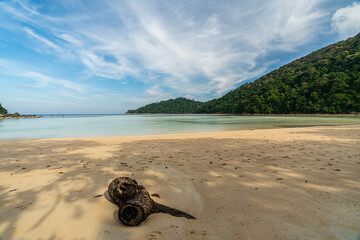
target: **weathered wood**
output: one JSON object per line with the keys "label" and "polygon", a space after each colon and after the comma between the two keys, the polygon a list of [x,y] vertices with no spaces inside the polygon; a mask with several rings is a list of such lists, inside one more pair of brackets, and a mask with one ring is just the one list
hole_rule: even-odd
{"label": "weathered wood", "polygon": [[120,208],[124,202],[132,198],[136,195],[137,191],[138,185],[136,181],[130,178],[126,177],[119,177],[115,179],[109,184],[108,191],[110,198],[115,202],[116,206],[117,204]]}
{"label": "weathered wood", "polygon": [[146,219],[149,215],[144,212],[144,208],[140,206],[127,203],[128,204],[126,204],[119,208],[118,215],[119,219],[124,225],[131,226],[136,226],[138,225]]}
{"label": "weathered wood", "polygon": [[142,222],[151,214],[154,207],[155,202],[151,198],[147,191],[142,185],[138,185],[137,192],[133,197],[124,202],[122,206],[119,209],[118,216],[120,221],[124,224],[130,226],[134,226],[138,225]]}
{"label": "weathered wood", "polygon": [[137,226],[147,218],[150,214],[155,213],[166,213],[178,217],[184,217],[188,219],[196,219],[196,218],[186,213],[176,209],[157,203],[153,200],[147,190],[142,185],[138,185],[136,181],[130,178],[126,177],[120,177],[113,180],[110,184],[108,190],[110,197],[119,208],[118,215],[120,221],[124,224],[130,226]]}
{"label": "weathered wood", "polygon": [[152,213],[166,213],[176,217],[184,217],[188,219],[196,219],[195,217],[180,210],[175,209],[155,202],[154,208],[152,209]]}

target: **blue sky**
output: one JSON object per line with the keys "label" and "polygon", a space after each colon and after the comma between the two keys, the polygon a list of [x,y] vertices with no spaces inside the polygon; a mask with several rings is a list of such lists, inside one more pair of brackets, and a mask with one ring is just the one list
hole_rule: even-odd
{"label": "blue sky", "polygon": [[76,0],[32,0],[0,0],[0,101],[10,112],[31,113],[123,113],[128,110],[153,102],[178,97],[186,97],[201,101],[217,98],[246,82],[252,81],[278,67],[327,45],[347,38],[360,32],[360,2],[352,0],[232,0],[192,0],[174,1],[130,0],[126,1],[112,0]]}

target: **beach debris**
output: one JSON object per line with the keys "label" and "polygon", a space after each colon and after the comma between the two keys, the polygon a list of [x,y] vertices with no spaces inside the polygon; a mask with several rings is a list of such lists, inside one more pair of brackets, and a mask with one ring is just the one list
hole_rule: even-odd
{"label": "beach debris", "polygon": [[156,197],[160,198],[160,195],[158,193],[154,193],[150,195]]}
{"label": "beach debris", "polygon": [[278,178],[275,180],[283,180],[283,178]]}
{"label": "beach debris", "polygon": [[58,167],[49,169],[50,170],[55,170],[63,168],[61,167]]}
{"label": "beach debris", "polygon": [[11,189],[13,190],[9,190],[9,192],[17,191],[17,189]]}
{"label": "beach debris", "polygon": [[24,210],[28,207],[26,206],[20,206],[16,207],[18,210]]}
{"label": "beach debris", "polygon": [[99,194],[99,195],[94,196],[94,198],[98,198],[103,196],[103,194]]}
{"label": "beach debris", "polygon": [[113,201],[119,208],[118,215],[119,219],[124,225],[131,226],[137,226],[148,218],[150,214],[157,213],[166,213],[176,217],[184,217],[188,219],[196,219],[196,218],[182,211],[157,203],[151,198],[149,193],[144,186],[138,184],[135,180],[128,177],[118,177],[111,182],[108,187],[108,192],[110,197]]}
{"label": "beach debris", "polygon": [[342,171],[340,169],[336,169],[333,171]]}

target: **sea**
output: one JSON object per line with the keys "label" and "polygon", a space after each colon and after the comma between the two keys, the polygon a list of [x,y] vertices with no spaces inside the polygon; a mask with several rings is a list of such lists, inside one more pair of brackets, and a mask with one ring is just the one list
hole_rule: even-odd
{"label": "sea", "polygon": [[16,119],[6,119],[0,120],[0,139],[52,138],[75,137],[125,136],[155,135],[172,134],[211,132],[259,129],[268,129],[315,126],[324,126],[360,124],[360,116],[269,116],[254,116],[232,115],[180,114],[140,114],[142,115],[130,114],[103,115],[97,114],[49,114],[47,115],[37,115],[42,118]]}

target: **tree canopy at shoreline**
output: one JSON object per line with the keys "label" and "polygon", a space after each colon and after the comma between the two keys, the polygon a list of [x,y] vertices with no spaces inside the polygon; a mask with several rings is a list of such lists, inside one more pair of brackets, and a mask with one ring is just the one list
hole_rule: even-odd
{"label": "tree canopy at shoreline", "polygon": [[181,98],[172,99],[165,101],[163,101],[146,105],[135,110],[128,110],[127,113],[156,113],[173,114],[184,113],[182,114],[191,113],[195,113],[204,103],[180,97]]}
{"label": "tree canopy at shoreline", "polygon": [[0,102],[0,114],[7,114],[8,113],[7,109],[4,108]]}

